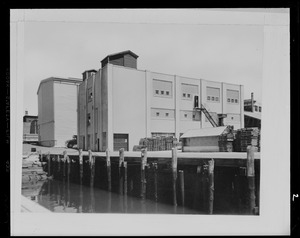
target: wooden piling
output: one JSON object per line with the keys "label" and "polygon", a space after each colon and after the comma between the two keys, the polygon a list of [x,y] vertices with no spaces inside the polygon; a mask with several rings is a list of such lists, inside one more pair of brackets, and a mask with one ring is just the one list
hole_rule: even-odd
{"label": "wooden piling", "polygon": [[127,163],[125,160],[123,164],[124,166],[124,195],[127,195]]}
{"label": "wooden piling", "polygon": [[124,191],[124,212],[127,213],[127,206],[128,208],[127,203],[128,203],[127,198],[127,162],[125,161],[123,162],[124,172],[124,189],[123,187]]}
{"label": "wooden piling", "polygon": [[90,171],[90,186],[92,187],[94,186],[94,182],[95,168],[95,158],[92,154],[92,151],[90,150],[88,150],[89,155]]}
{"label": "wooden piling", "polygon": [[119,168],[123,165],[124,159],[124,148],[121,148],[119,151]]}
{"label": "wooden piling", "polygon": [[63,163],[64,161],[63,170],[63,176],[65,179],[66,175],[66,169],[67,157],[67,153],[65,150],[63,153]]}
{"label": "wooden piling", "polygon": [[61,175],[60,177],[61,174],[61,162],[60,155],[57,155],[58,171],[59,177],[60,179]]}
{"label": "wooden piling", "polygon": [[67,151],[65,151],[65,153],[67,161],[67,175],[68,183],[70,181],[71,169],[71,160],[69,156],[67,155]]}
{"label": "wooden piling", "polygon": [[147,163],[147,149],[142,149],[141,152],[141,198],[144,199],[145,199],[146,195],[146,174],[145,170]]}
{"label": "wooden piling", "polygon": [[201,189],[200,187],[201,183],[200,179],[201,179],[202,168],[199,164],[199,166],[197,166],[196,175],[194,193],[193,207],[194,209],[198,209],[199,207],[200,202],[201,204],[200,195],[200,189]]}
{"label": "wooden piling", "polygon": [[179,172],[179,181],[180,187],[181,201],[183,207],[184,205],[185,196],[184,181],[184,171],[182,170],[177,171]]}
{"label": "wooden piling", "polygon": [[83,183],[83,160],[82,149],[79,149],[79,160],[80,172],[79,170],[80,174],[80,185],[84,184]]}
{"label": "wooden piling", "polygon": [[48,164],[47,168],[48,166],[48,171],[47,175],[49,178],[51,171],[51,163],[50,152],[48,152],[47,157],[47,162]]}
{"label": "wooden piling", "polygon": [[145,167],[147,163],[147,149],[145,148],[146,149],[142,149],[141,152],[141,170],[145,170]]}
{"label": "wooden piling", "polygon": [[90,212],[93,213],[95,212],[95,201],[94,188],[92,185],[90,188],[90,197],[91,201],[90,206]]}
{"label": "wooden piling", "polygon": [[247,201],[248,206],[247,209],[249,214],[254,214],[255,210],[255,198],[256,200],[255,193],[255,176],[254,161],[254,157],[255,147],[253,146],[248,146],[247,149],[247,168],[246,166],[247,172],[248,190],[248,198],[247,196],[248,202]]}
{"label": "wooden piling", "polygon": [[209,190],[209,197],[208,201],[209,203],[208,208],[208,212],[209,214],[213,214],[213,210],[214,194],[214,160],[212,159],[208,161],[208,174]]}
{"label": "wooden piling", "polygon": [[177,186],[177,171],[174,171],[172,172],[173,176],[173,204],[176,208],[177,204],[177,198],[176,194],[177,196],[177,191],[176,186],[177,188],[176,184]]}
{"label": "wooden piling", "polygon": [[141,195],[140,195],[142,199],[145,199],[146,197],[146,181],[145,170],[141,170]]}
{"label": "wooden piling", "polygon": [[120,162],[122,163],[119,163],[119,194],[123,194],[124,190],[124,175],[123,177],[124,173],[124,162]]}
{"label": "wooden piling", "polygon": [[83,212],[83,193],[82,186],[84,185],[80,184],[80,187],[79,200],[78,212],[81,213]]}
{"label": "wooden piling", "polygon": [[177,146],[176,146],[172,148],[172,168],[173,172],[176,172],[177,170]]}
{"label": "wooden piling", "polygon": [[153,163],[154,175],[154,196],[156,203],[158,200],[158,186],[157,181],[158,181],[157,177],[158,167],[157,163]]}
{"label": "wooden piling", "polygon": [[108,148],[106,150],[106,158],[107,174],[107,185],[108,191],[111,191],[111,167],[110,152]]}

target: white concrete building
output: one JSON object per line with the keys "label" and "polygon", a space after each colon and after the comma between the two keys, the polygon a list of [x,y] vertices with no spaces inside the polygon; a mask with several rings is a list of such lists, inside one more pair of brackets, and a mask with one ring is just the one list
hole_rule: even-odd
{"label": "white concrete building", "polygon": [[78,116],[78,139],[79,147],[85,150],[90,149],[94,151],[104,151],[107,147],[111,150],[117,150],[122,147],[126,150],[132,150],[134,145],[138,144],[141,138],[159,135],[173,135],[178,139],[186,130],[211,127],[212,125],[204,114],[194,108],[197,100],[199,107],[204,106],[217,123],[223,115],[227,116],[223,121],[222,125],[233,125],[235,130],[243,127],[244,119],[244,99],[243,86],[219,82],[215,82],[197,78],[191,78],[175,75],[171,75],[136,69],[137,65],[136,60],[138,56],[130,51],[126,51],[108,56],[102,60],[102,67],[99,71],[91,70],[83,72],[83,82],[79,85]]}
{"label": "white concrete building", "polygon": [[39,143],[44,146],[49,146],[64,147],[66,140],[72,139],[72,135],[77,135],[77,96],[79,84],[82,82],[82,79],[50,77],[41,81],[37,92],[38,96],[38,111]]}

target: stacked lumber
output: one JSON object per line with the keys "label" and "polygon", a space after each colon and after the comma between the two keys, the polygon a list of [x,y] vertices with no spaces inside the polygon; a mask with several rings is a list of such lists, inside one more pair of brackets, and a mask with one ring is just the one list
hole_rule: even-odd
{"label": "stacked lumber", "polygon": [[236,135],[234,146],[234,151],[239,152],[246,152],[249,145],[251,146],[255,146],[259,149],[257,150],[260,151],[260,132],[259,128],[255,127],[251,128],[244,128],[237,130]]}
{"label": "stacked lumber", "polygon": [[230,131],[231,132],[224,133],[219,136],[219,142],[218,140],[219,147],[219,151],[222,152],[232,152],[233,150],[233,144],[234,138],[234,134]]}
{"label": "stacked lumber", "polygon": [[149,138],[144,138],[140,139],[139,144],[139,146],[141,146],[145,148],[147,148],[148,151],[159,151],[170,150],[173,148],[177,141],[177,139],[171,136],[165,137],[167,136],[159,136],[155,137]]}

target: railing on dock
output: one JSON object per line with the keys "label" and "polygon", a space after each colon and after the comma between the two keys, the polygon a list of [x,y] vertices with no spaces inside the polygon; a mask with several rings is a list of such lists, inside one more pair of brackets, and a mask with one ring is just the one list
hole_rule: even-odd
{"label": "railing on dock", "polygon": [[[215,169],[218,167],[231,167],[235,168],[237,172],[233,180],[233,184],[235,193],[242,191],[247,195],[243,198],[238,198],[237,202],[243,204],[244,210],[244,214],[259,214],[259,182],[260,160],[260,153],[255,152],[255,146],[248,146],[247,153],[229,152],[207,153],[185,153],[178,151],[175,146],[171,151],[155,152],[150,152],[145,149],[139,152],[129,152],[121,149],[117,152],[112,152],[107,149],[106,152],[98,152],[86,151],[55,153],[40,154],[42,160],[46,159],[47,163],[46,171],[49,175],[56,179],[93,187],[101,185],[106,190],[111,191],[117,184],[118,190],[117,192],[125,196],[130,194],[134,194],[134,188],[139,187],[139,196],[142,200],[149,196],[154,197],[155,201],[159,201],[159,183],[163,181],[158,178],[158,167],[163,166],[172,176],[173,204],[176,210],[179,200],[182,207],[185,203],[186,185],[184,166],[194,166],[196,175],[194,203],[196,204],[201,202],[207,214],[214,214],[215,182]],[[136,183],[132,176],[138,170],[140,171],[138,176],[140,180],[139,184]],[[147,195],[147,186],[152,186],[153,194]]]}

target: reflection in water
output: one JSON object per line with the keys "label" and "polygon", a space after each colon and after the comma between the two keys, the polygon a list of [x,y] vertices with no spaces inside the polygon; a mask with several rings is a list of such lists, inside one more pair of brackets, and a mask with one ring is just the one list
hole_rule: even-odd
{"label": "reflection in water", "polygon": [[[215,168],[214,177],[209,177],[209,169],[207,165],[199,166],[181,166],[175,173],[154,163],[141,170],[139,165],[128,164],[125,162],[121,168],[118,164],[107,166],[102,166],[103,170],[96,169],[92,176],[95,178],[94,185],[90,187],[90,177],[83,173],[84,167],[78,164],[78,183],[73,183],[74,175],[70,180],[69,171],[70,163],[64,163],[56,167],[61,174],[56,176],[62,180],[54,179],[50,179],[45,181],[38,196],[34,197],[36,201],[43,206],[54,212],[89,213],[125,213],[190,214],[247,214],[248,181],[245,176],[241,176],[238,169],[234,168]],[[64,172],[63,166],[65,166],[66,176],[63,176]],[[208,183],[212,178],[215,183]],[[250,190],[251,194],[258,191]],[[101,179],[97,179],[102,174]]]}

